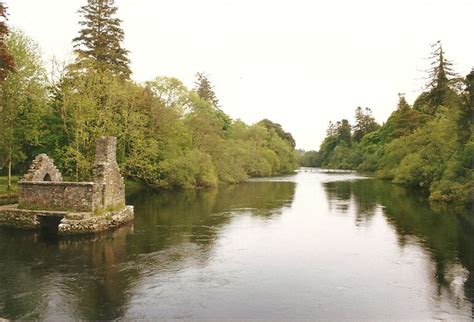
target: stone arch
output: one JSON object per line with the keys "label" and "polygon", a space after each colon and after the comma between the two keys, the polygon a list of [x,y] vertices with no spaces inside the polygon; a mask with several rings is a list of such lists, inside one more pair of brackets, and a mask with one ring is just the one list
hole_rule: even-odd
{"label": "stone arch", "polygon": [[28,181],[41,181],[62,182],[62,176],[61,174],[54,164],[53,159],[49,158],[46,154],[39,154],[33,161],[29,169],[25,175],[24,174],[23,180]]}

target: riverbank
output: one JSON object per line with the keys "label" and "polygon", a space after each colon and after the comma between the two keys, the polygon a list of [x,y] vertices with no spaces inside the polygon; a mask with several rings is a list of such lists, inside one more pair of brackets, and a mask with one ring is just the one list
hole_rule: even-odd
{"label": "riverbank", "polygon": [[353,169],[343,169],[312,167],[300,167],[298,171],[311,171],[308,169],[315,169],[312,171],[320,172],[329,173],[356,173],[361,175],[388,182],[395,185],[400,186],[410,191],[416,192],[419,195],[424,196],[425,200],[430,203],[434,206],[443,208],[446,207],[452,207],[461,208],[472,209],[474,205],[472,198],[466,197],[462,199],[456,199],[442,198],[436,195],[433,195],[430,191],[419,186],[409,186],[401,182],[398,182],[394,179],[378,175],[377,172],[369,171],[360,171]]}
{"label": "riverbank", "polygon": [[7,180],[8,180],[7,176],[0,176],[0,199],[9,199],[16,198],[17,196],[17,184],[19,177],[17,176],[13,176],[12,179],[12,185],[10,190],[7,190]]}

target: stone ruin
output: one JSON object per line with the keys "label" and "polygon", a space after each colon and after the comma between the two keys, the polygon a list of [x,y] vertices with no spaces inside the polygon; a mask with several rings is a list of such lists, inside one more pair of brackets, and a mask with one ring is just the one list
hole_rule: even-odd
{"label": "stone ruin", "polygon": [[99,137],[96,142],[96,153],[93,168],[93,180],[89,182],[64,182],[61,174],[55,166],[53,160],[45,154],[38,155],[34,160],[28,171],[18,183],[18,205],[0,206],[0,225],[24,228],[34,228],[38,226],[51,226],[61,234],[69,234],[91,232],[95,232],[111,228],[133,219],[133,207],[125,205],[125,184],[116,160],[116,137]]}
{"label": "stone ruin", "polygon": [[96,154],[93,169],[93,182],[63,182],[61,174],[54,165],[53,160],[45,154],[38,155],[23,178],[18,184],[18,203],[20,208],[38,210],[64,210],[90,212],[97,212],[105,210],[118,209],[125,207],[125,192],[124,181],[116,161],[116,137],[99,137],[96,143]]}

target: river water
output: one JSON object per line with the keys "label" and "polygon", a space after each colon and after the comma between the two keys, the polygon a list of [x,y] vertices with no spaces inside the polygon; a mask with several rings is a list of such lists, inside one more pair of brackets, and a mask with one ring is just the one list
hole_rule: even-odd
{"label": "river water", "polygon": [[133,224],[99,236],[51,240],[37,234],[5,229],[0,230],[0,317],[11,319],[198,319],[335,320],[426,319],[469,320],[473,319],[474,249],[473,215],[467,211],[431,208],[422,196],[386,182],[361,177],[355,174],[323,174],[310,169],[304,169],[295,175],[259,180],[209,191],[162,192],[136,191],[128,193],[128,203],[135,205],[136,218]]}

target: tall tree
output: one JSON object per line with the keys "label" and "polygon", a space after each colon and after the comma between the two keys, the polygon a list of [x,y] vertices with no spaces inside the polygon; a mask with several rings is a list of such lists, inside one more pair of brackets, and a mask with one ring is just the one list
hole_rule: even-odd
{"label": "tall tree", "polygon": [[468,103],[472,113],[474,110],[474,67],[473,67],[470,73],[466,76],[466,80],[468,96]]}
{"label": "tall tree", "polygon": [[372,112],[370,108],[365,108],[364,111],[361,107],[357,107],[355,113],[355,117],[356,123],[353,128],[354,131],[353,138],[355,142],[359,142],[365,135],[378,129],[379,126],[372,115]]}
{"label": "tall tree", "polygon": [[43,118],[46,112],[46,72],[42,66],[38,46],[29,38],[20,32],[14,31],[6,38],[6,45],[16,59],[17,71],[9,74],[0,87],[3,108],[0,112],[0,168],[6,165],[8,169],[8,190],[11,186],[11,177],[12,167],[27,158],[34,148],[39,145],[40,139],[44,134],[43,123]]}
{"label": "tall tree", "polygon": [[196,75],[195,88],[195,90],[199,96],[203,99],[207,101],[210,101],[214,107],[218,108],[219,104],[219,102],[213,89],[213,87],[210,82],[208,78],[208,76],[203,73],[198,72]]}
{"label": "tall tree", "polygon": [[8,74],[10,72],[14,70],[15,66],[13,57],[5,45],[5,41],[8,34],[9,30],[6,24],[7,18],[6,8],[3,2],[0,2],[0,18],[2,19],[0,22],[0,81],[4,81]]}
{"label": "tall tree", "polygon": [[121,26],[121,19],[114,17],[118,9],[114,4],[114,0],[88,0],[88,4],[80,8],[79,12],[84,19],[78,23],[83,27],[79,32],[79,36],[73,39],[74,46],[77,57],[77,62],[72,67],[78,69],[86,68],[90,66],[99,70],[107,70],[111,72],[115,75],[124,78],[129,78],[131,73],[129,66],[128,51],[122,47],[122,42],[124,38],[124,32]]}
{"label": "tall tree", "polygon": [[339,143],[341,142],[345,142],[348,146],[352,146],[351,133],[352,128],[351,126],[347,119],[343,119],[343,120],[339,122],[338,120],[337,125],[337,139]]}
{"label": "tall tree", "polygon": [[427,112],[434,114],[440,105],[446,105],[446,101],[453,92],[452,87],[452,81],[456,76],[456,74],[452,68],[452,62],[446,59],[444,50],[440,41],[439,41],[432,45],[433,51],[431,57],[431,67],[429,70],[429,80],[426,86],[428,91],[427,98],[427,102],[429,106],[429,110]]}

